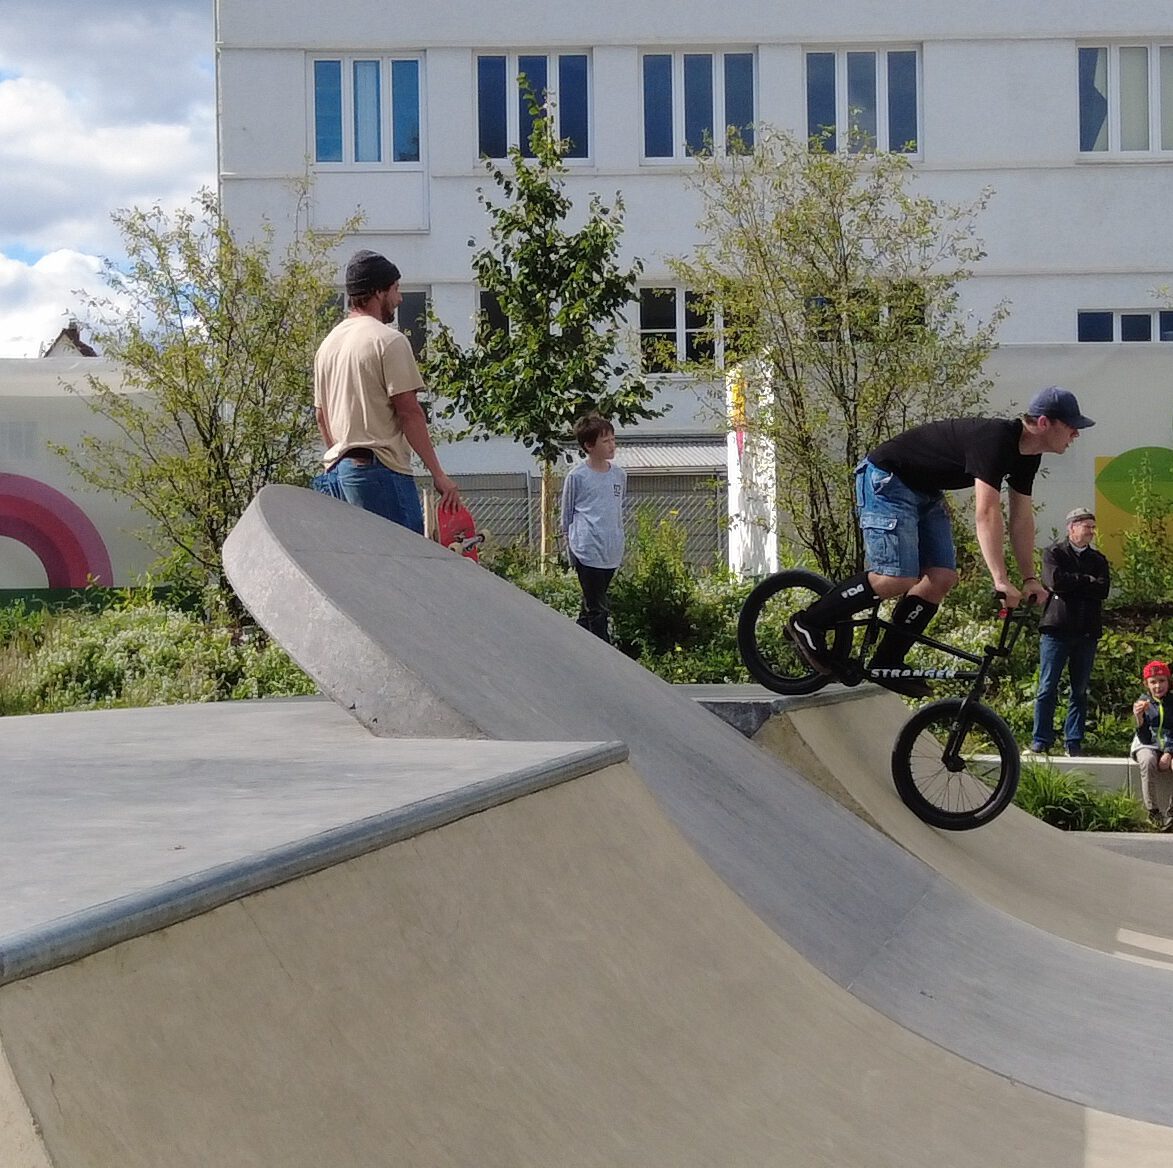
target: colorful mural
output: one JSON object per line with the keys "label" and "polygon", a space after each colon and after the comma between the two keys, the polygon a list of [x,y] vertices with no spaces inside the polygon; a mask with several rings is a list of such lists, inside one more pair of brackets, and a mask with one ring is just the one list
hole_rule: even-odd
{"label": "colorful mural", "polygon": [[1149,446],[1134,448],[1114,457],[1097,457],[1095,461],[1095,477],[1098,541],[1103,551],[1113,563],[1121,563],[1123,544],[1123,533],[1137,526],[1133,496],[1135,477],[1147,458],[1153,493],[1168,507],[1166,526],[1173,540],[1173,450],[1168,447]]}
{"label": "colorful mural", "polygon": [[104,586],[113,586],[114,580],[111,559],[103,538],[85,512],[65,494],[35,479],[8,473],[0,473],[0,536],[15,540],[30,549],[44,566],[48,588],[81,588],[91,581]]}

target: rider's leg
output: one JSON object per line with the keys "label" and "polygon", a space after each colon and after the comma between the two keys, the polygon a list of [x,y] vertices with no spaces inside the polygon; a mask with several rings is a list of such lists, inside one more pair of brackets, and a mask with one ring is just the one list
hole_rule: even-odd
{"label": "rider's leg", "polygon": [[917,542],[917,512],[915,498],[894,474],[864,461],[856,468],[855,483],[856,505],[863,537],[865,562],[870,569],[840,582],[803,612],[791,618],[788,627],[799,651],[812,667],[827,673],[834,673],[836,664],[827,644],[827,635],[836,625],[873,606],[877,600],[904,593],[918,582],[920,575]]}
{"label": "rider's leg", "polygon": [[917,635],[925,630],[937,612],[945,596],[957,581],[957,572],[942,568],[929,568],[920,580],[901,597],[889,618],[893,628],[886,630],[871,661],[871,667],[901,667]]}
{"label": "rider's leg", "polygon": [[839,582],[804,611],[792,615],[787,624],[787,629],[799,652],[811,667],[825,674],[835,674],[838,663],[827,639],[832,629],[841,622],[849,620],[857,613],[871,607],[879,598],[869,582],[869,573],[864,572]]}
{"label": "rider's leg", "polygon": [[911,504],[915,507],[917,525],[916,530],[918,563],[921,575],[918,581],[895,607],[890,620],[895,627],[886,631],[873,658],[872,667],[900,668],[916,636],[924,632],[947,594],[957,582],[956,564],[949,514],[942,495],[938,493],[908,491]]}

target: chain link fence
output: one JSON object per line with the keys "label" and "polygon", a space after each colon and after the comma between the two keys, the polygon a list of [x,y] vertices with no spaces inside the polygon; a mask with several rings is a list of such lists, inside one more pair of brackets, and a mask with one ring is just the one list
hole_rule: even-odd
{"label": "chain link fence", "polygon": [[[654,523],[667,518],[681,527],[685,534],[684,556],[689,565],[702,569],[727,560],[726,479],[708,472],[701,474],[628,473],[626,527],[629,548],[637,530],[637,515],[645,515]],[[486,532],[489,546],[520,546],[537,553],[540,539],[540,480],[523,473],[453,475],[480,530]],[[424,475],[419,481],[425,494],[427,514],[432,514],[433,496],[430,479]]]}

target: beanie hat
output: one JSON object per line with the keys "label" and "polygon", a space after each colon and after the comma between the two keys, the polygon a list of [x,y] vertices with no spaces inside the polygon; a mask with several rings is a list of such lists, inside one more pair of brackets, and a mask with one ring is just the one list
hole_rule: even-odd
{"label": "beanie hat", "polygon": [[1142,676],[1144,680],[1154,677],[1159,677],[1170,678],[1170,666],[1164,662],[1157,660],[1153,660],[1144,666]]}
{"label": "beanie hat", "polygon": [[364,249],[355,253],[347,264],[345,276],[347,294],[352,296],[367,295],[389,288],[401,279],[397,266],[378,253]]}

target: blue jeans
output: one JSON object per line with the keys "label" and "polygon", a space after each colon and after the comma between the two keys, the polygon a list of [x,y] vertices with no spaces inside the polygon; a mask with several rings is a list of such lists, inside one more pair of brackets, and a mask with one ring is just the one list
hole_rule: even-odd
{"label": "blue jeans", "polygon": [[311,485],[314,490],[346,501],[401,525],[422,535],[424,529],[422,509],[414,478],[410,475],[392,471],[375,459],[343,457],[322,474],[315,477]]}
{"label": "blue jeans", "polygon": [[1065,744],[1082,743],[1085,731],[1089,682],[1097,647],[1097,639],[1089,636],[1067,638],[1043,632],[1040,636],[1040,662],[1039,685],[1035,704],[1032,742],[1049,748],[1056,739],[1053,722],[1062,672],[1066,664],[1069,680],[1069,698],[1063,733]]}
{"label": "blue jeans", "polygon": [[909,487],[893,473],[875,466],[865,460],[855,470],[855,484],[857,513],[863,537],[866,570],[888,577],[920,577],[928,567],[955,569],[956,561],[949,515],[941,491],[921,492]]}

